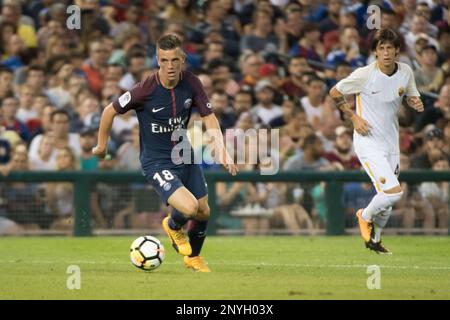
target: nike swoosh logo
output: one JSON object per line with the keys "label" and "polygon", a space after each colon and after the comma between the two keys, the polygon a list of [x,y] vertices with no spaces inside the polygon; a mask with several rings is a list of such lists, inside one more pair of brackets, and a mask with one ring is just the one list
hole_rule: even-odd
{"label": "nike swoosh logo", "polygon": [[370,93],[375,94],[377,94],[381,92],[382,91],[373,91]]}
{"label": "nike swoosh logo", "polygon": [[161,110],[165,108],[163,107],[157,109],[153,108],[152,111],[154,113],[161,111]]}

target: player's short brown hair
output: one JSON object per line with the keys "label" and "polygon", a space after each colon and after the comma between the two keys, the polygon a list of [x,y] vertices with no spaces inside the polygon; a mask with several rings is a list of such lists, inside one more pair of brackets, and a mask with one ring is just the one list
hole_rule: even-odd
{"label": "player's short brown hair", "polygon": [[400,40],[397,34],[391,29],[381,29],[376,32],[372,44],[372,51],[375,51],[378,45],[380,44],[387,43],[391,43],[396,48],[400,48]]}
{"label": "player's short brown hair", "polygon": [[177,35],[173,34],[168,34],[159,38],[157,42],[157,49],[166,50],[172,50],[177,48],[181,48],[182,44],[180,39]]}

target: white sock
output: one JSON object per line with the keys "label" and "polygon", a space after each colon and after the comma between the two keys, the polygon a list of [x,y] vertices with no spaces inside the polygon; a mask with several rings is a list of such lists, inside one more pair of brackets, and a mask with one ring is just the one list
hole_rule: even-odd
{"label": "white sock", "polygon": [[374,225],[374,237],[372,239],[373,242],[377,242],[376,243],[381,241],[381,236],[382,228],[375,224]]}
{"label": "white sock", "polygon": [[384,211],[381,212],[374,216],[373,222],[374,228],[374,237],[371,239],[375,242],[380,242],[381,240],[381,233],[383,229],[386,225],[389,219],[392,212],[392,207],[390,207]]}
{"label": "white sock", "polygon": [[394,205],[397,201],[401,199],[403,192],[392,194],[386,194],[383,192],[379,192],[373,198],[367,207],[363,210],[362,215],[363,219],[369,222],[373,221],[374,216],[381,212],[386,210],[390,207]]}
{"label": "white sock", "polygon": [[389,207],[389,208],[385,210],[378,213],[377,215],[373,216],[373,220],[374,224],[381,228],[384,228],[386,225],[389,219],[392,212],[392,207]]}

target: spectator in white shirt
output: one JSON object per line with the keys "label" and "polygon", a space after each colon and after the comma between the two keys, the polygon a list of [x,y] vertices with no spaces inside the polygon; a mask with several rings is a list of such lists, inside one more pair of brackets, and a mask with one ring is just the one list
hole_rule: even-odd
{"label": "spectator in white shirt", "polygon": [[261,123],[268,125],[274,119],[282,115],[283,115],[283,110],[280,106],[273,103],[274,94],[274,90],[273,86],[269,80],[265,79],[258,82],[255,87],[256,98],[258,102],[252,110],[253,115],[260,120]]}
{"label": "spectator in white shirt", "polygon": [[41,140],[39,146],[37,153],[29,153],[30,169],[33,170],[56,170],[56,155],[54,143],[55,140],[53,134],[50,132],[43,135]]}

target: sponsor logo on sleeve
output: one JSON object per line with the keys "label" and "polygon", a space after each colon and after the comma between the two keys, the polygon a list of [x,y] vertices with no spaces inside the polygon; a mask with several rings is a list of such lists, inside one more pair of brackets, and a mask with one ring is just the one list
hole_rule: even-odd
{"label": "sponsor logo on sleeve", "polygon": [[127,91],[119,97],[118,102],[119,100],[119,104],[123,109],[131,100],[131,93],[128,91]]}

